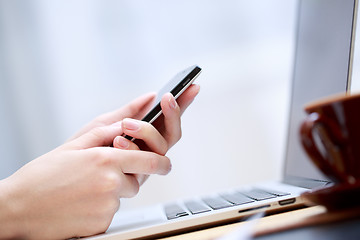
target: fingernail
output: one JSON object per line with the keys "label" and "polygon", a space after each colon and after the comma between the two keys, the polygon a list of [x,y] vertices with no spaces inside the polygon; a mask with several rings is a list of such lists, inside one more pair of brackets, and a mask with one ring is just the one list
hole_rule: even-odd
{"label": "fingernail", "polygon": [[136,120],[128,119],[124,119],[123,122],[123,128],[131,131],[136,131],[140,129],[140,125]]}
{"label": "fingernail", "polygon": [[117,137],[116,140],[117,147],[124,149],[127,149],[129,147],[129,143],[125,138],[121,137]]}
{"label": "fingernail", "polygon": [[177,104],[175,98],[171,95],[169,98],[169,105],[171,109],[175,109],[177,106]]}

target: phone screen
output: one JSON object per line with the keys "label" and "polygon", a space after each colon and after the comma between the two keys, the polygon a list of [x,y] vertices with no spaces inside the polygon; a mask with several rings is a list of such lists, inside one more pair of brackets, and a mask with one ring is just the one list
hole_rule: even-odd
{"label": "phone screen", "polygon": [[[162,113],[160,102],[162,97],[165,93],[169,92],[177,99],[194,81],[201,72],[201,68],[195,65],[182,71],[177,74],[158,92],[157,97],[155,101],[154,107],[150,110],[142,120],[151,123],[155,121]],[[128,139],[133,141],[134,139],[128,135],[124,137]]]}

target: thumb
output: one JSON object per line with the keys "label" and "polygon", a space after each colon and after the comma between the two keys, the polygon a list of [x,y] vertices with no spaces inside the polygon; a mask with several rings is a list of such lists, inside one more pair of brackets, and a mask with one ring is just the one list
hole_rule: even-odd
{"label": "thumb", "polygon": [[149,109],[154,101],[157,94],[153,93],[149,93],[137,98],[131,102],[120,109],[114,111],[107,114],[106,115],[106,119],[109,123],[113,123],[121,120],[125,118],[132,118],[137,119],[142,118]]}
{"label": "thumb", "polygon": [[101,115],[91,122],[84,127],[68,140],[69,141],[73,140],[84,134],[89,131],[95,127],[105,126],[110,125],[119,121],[125,118],[133,118],[137,119],[142,118],[151,106],[155,98],[156,94],[150,93],[139,97],[123,107],[119,109]]}
{"label": "thumb", "polygon": [[68,143],[67,144],[70,148],[75,149],[85,149],[89,148],[98,147],[111,146],[115,137],[123,134],[123,132],[119,124],[113,124],[113,125],[101,127],[94,128],[88,132]]}

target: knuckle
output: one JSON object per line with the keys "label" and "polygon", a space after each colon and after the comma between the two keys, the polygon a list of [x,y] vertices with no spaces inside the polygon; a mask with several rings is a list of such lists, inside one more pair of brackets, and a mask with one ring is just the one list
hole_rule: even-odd
{"label": "knuckle", "polygon": [[170,172],[171,168],[171,163],[169,158],[165,156],[159,156],[153,155],[153,156],[148,158],[148,170],[150,174],[158,174],[165,175]]}
{"label": "knuckle", "polygon": [[153,155],[152,156],[148,158],[148,163],[149,173],[156,173],[158,172],[159,164],[160,166],[159,159]]}
{"label": "knuckle", "polygon": [[163,155],[164,157],[165,155],[169,149],[169,145],[170,146],[168,142],[165,140],[164,140],[160,147],[160,151],[159,154]]}
{"label": "knuckle", "polygon": [[96,163],[99,167],[104,166],[110,165],[114,164],[114,160],[111,153],[108,151],[96,151],[96,153],[94,155],[94,159]]}
{"label": "knuckle", "polygon": [[173,136],[172,143],[171,145],[173,145],[180,140],[182,136],[182,132],[181,129],[177,131],[176,131]]}
{"label": "knuckle", "polygon": [[105,133],[104,128],[102,127],[95,127],[97,128],[93,128],[91,131],[91,135],[92,134],[96,137],[100,138],[104,137]]}
{"label": "knuckle", "polygon": [[140,189],[140,186],[137,180],[135,178],[135,182],[134,180],[130,191],[129,192],[129,197],[133,197],[137,195]]}
{"label": "knuckle", "polygon": [[110,171],[106,173],[105,173],[101,182],[102,182],[102,189],[106,192],[112,192],[116,191],[119,187],[120,183],[120,179],[119,175],[114,172]]}
{"label": "knuckle", "polygon": [[181,125],[182,125],[181,118],[179,118],[177,124],[176,122],[177,127],[176,128],[175,135],[179,138],[181,138],[182,134],[182,130]]}
{"label": "knuckle", "polygon": [[140,187],[139,183],[137,180],[135,175],[126,175],[121,182],[121,186],[120,187],[121,191],[120,193],[120,197],[129,198],[136,196],[138,194]]}

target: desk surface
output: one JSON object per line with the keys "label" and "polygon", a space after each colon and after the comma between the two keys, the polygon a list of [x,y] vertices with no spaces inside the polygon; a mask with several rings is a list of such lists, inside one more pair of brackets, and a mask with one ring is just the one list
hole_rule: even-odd
{"label": "desk surface", "polygon": [[271,234],[255,237],[254,240],[305,240],[344,240],[342,239],[351,240],[360,239],[360,218],[356,218],[358,219],[347,220],[339,222],[306,227],[302,228],[298,228]]}
{"label": "desk surface", "polygon": [[[336,212],[328,212],[324,207],[318,206],[296,210],[264,217],[257,222],[254,231],[255,239],[263,240],[284,239],[289,239],[293,240],[302,239],[360,239],[360,208],[340,211]],[[231,232],[243,226],[247,222],[240,222],[206,229],[165,238],[162,240],[180,240],[184,239],[201,240],[214,240]]]}

